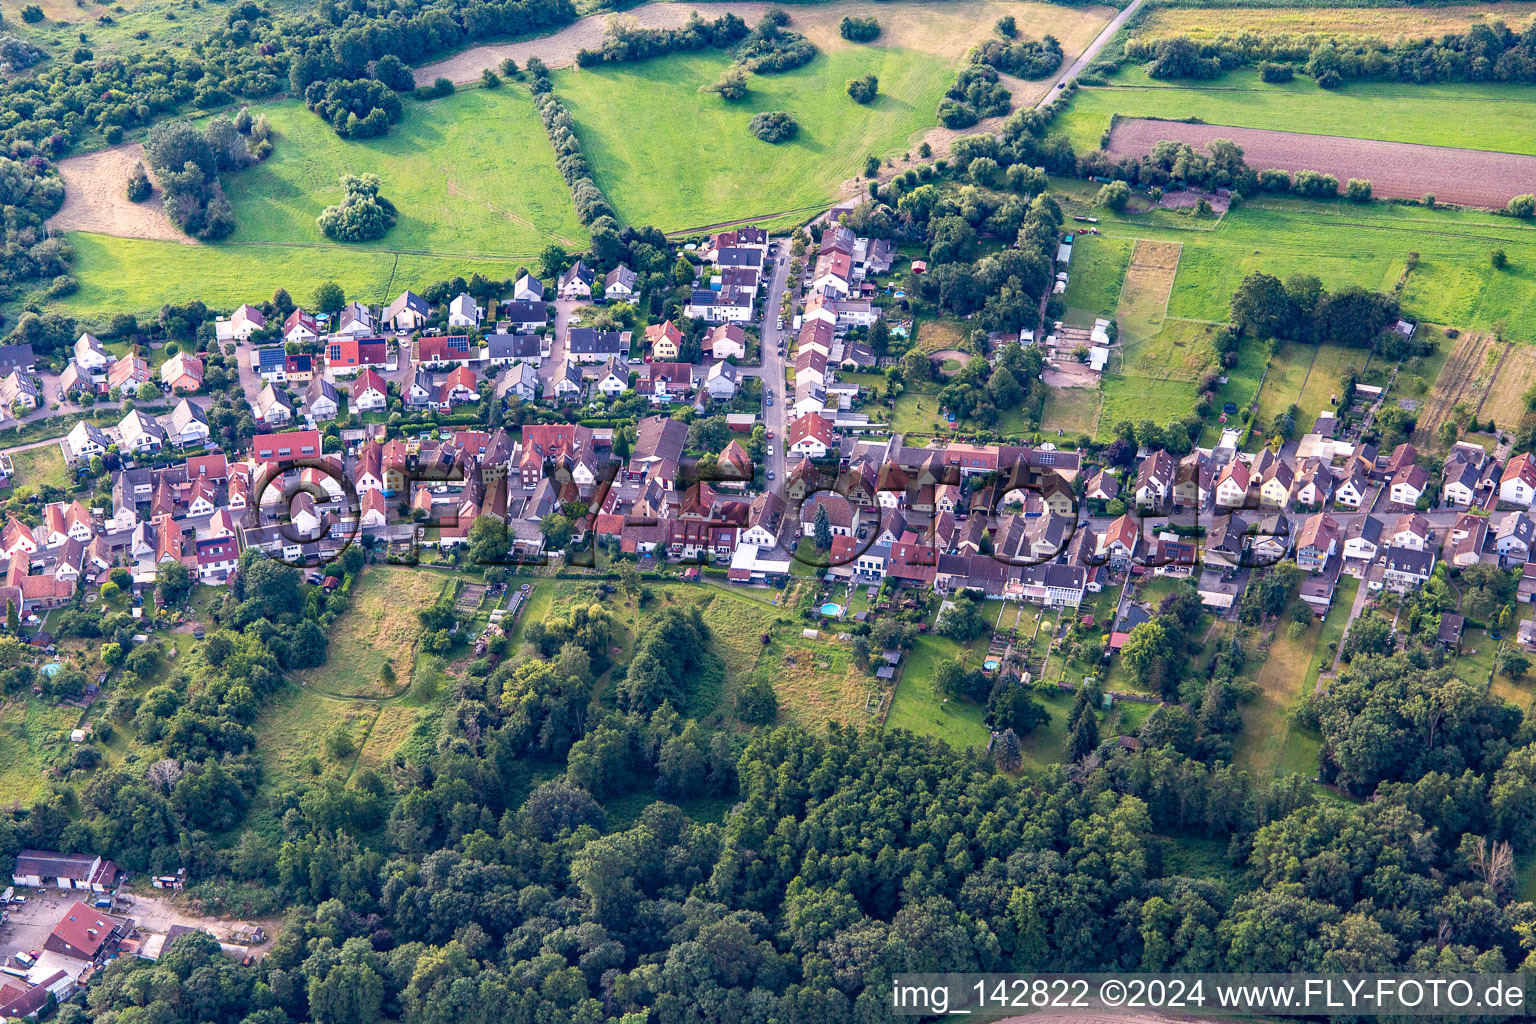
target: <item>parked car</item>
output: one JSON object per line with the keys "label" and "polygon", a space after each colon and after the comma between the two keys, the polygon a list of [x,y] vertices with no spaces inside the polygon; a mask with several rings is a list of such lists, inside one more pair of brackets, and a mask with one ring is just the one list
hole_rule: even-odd
{"label": "parked car", "polygon": [[770,444],[767,447],[766,451],[769,458],[773,457],[775,453],[774,446]]}

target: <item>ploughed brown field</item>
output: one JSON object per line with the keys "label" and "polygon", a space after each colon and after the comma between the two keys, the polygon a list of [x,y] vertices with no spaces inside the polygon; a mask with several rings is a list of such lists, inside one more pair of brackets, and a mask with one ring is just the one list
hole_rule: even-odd
{"label": "ploughed brown field", "polygon": [[1502,208],[1512,196],[1536,192],[1536,156],[1216,125],[1138,118],[1117,120],[1106,151],[1110,157],[1139,157],[1148,154],[1159,140],[1177,140],[1202,149],[1213,139],[1229,139],[1241,147],[1248,165],[1255,169],[1311,170],[1334,175],[1342,186],[1350,177],[1370,180],[1375,197],[1416,199],[1432,192],[1438,201],[1487,208]]}

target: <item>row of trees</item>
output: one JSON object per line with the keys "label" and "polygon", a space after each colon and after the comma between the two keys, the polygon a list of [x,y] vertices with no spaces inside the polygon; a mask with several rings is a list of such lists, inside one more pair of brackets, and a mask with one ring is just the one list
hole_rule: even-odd
{"label": "row of trees", "polygon": [[1353,79],[1378,79],[1420,83],[1455,81],[1536,82],[1536,28],[1513,30],[1498,20],[1434,36],[1386,38],[1372,36],[1243,32],[1224,33],[1198,39],[1184,36],[1165,37],[1157,40],[1128,39],[1124,52],[1128,59],[1145,61],[1148,72],[1153,78],[1210,78],[1235,67],[1266,65],[1267,81],[1281,78],[1270,67],[1299,68],[1329,89]]}
{"label": "row of trees", "polygon": [[[1392,330],[1400,315],[1396,296],[1350,285],[1329,293],[1314,275],[1294,274],[1284,282],[1272,275],[1254,271],[1245,277],[1232,296],[1231,317],[1238,331],[1262,338],[1273,337],[1310,343],[1329,341],[1350,347],[1370,348],[1385,339],[1395,346],[1404,343]],[[1388,359],[1416,353],[1394,351]]]}

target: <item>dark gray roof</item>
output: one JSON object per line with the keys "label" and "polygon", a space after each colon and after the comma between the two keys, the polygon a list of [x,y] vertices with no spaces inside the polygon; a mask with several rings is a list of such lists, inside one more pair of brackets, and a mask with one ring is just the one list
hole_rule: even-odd
{"label": "dark gray roof", "polygon": [[532,334],[518,334],[496,333],[487,336],[485,340],[490,359],[511,358],[531,358],[539,356],[541,352],[539,336]]}
{"label": "dark gray roof", "polygon": [[569,330],[567,337],[567,352],[577,354],[605,354],[628,353],[628,347],[624,342],[620,333],[615,331],[600,331],[590,328],[574,328]]}
{"label": "dark gray roof", "polygon": [[505,303],[502,309],[501,317],[515,324],[528,323],[545,323],[548,319],[548,304],[542,300],[522,300]]}

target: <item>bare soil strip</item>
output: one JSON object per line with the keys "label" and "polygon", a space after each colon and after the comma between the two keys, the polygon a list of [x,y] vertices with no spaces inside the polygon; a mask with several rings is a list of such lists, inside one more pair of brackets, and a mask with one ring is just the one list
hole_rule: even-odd
{"label": "bare soil strip", "polygon": [[1536,156],[1289,132],[1138,118],[1117,121],[1106,152],[1111,158],[1145,156],[1160,140],[1177,140],[1202,149],[1214,139],[1230,139],[1242,148],[1249,166],[1257,169],[1312,170],[1332,174],[1343,184],[1349,177],[1369,179],[1375,196],[1390,198],[1419,198],[1433,192],[1439,201],[1488,208],[1501,208],[1514,195],[1536,192]]}
{"label": "bare soil strip", "polygon": [[59,212],[49,219],[48,226],[56,231],[87,231],[124,237],[197,244],[172,224],[163,212],[160,190],[156,187],[153,195],[142,203],[133,203],[126,198],[126,185],[136,163],[145,162],[142,145],[131,143],[61,160],[56,165],[65,185],[65,200]]}
{"label": "bare soil strip", "polygon": [[1426,443],[1433,438],[1440,425],[1450,417],[1456,405],[1466,399],[1476,399],[1480,402],[1487,389],[1484,372],[1492,346],[1497,344],[1491,335],[1480,333],[1462,335],[1443,366],[1430,395],[1418,419],[1417,437]]}
{"label": "bare soil strip", "polygon": [[[994,22],[1004,14],[1014,14],[1022,34],[1035,38],[1049,33],[1060,39],[1069,59],[1086,47],[1114,12],[1100,5],[1072,8],[1040,3],[1005,2],[1001,0],[960,0],[942,4],[861,0],[790,7],[791,26],[823,50],[859,45],[842,39],[837,28],[843,16],[878,18],[882,34],[870,45],[911,50],[946,58],[959,58],[992,33]],[[484,68],[497,69],[508,56],[524,67],[529,56],[538,56],[549,68],[571,67],[580,49],[600,46],[609,18],[620,17],[645,28],[674,28],[685,24],[694,11],[709,20],[732,12],[754,25],[773,4],[751,0],[701,3],[647,3],[622,12],[591,15],[544,37],[478,46],[414,70],[415,82],[426,85],[443,76],[458,84],[478,81]],[[1050,81],[1027,84],[1013,96],[1018,109],[1033,104],[1036,92],[1049,88]]]}

